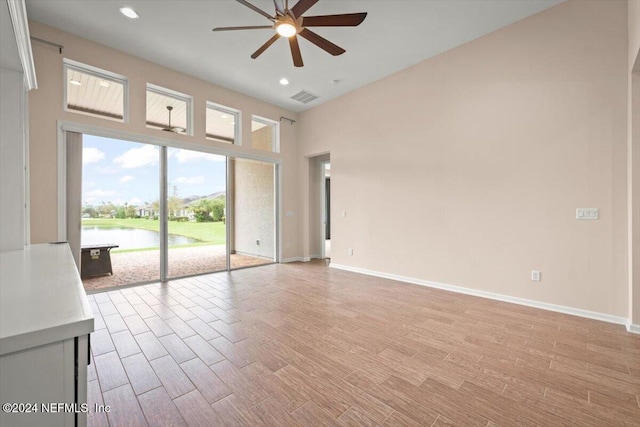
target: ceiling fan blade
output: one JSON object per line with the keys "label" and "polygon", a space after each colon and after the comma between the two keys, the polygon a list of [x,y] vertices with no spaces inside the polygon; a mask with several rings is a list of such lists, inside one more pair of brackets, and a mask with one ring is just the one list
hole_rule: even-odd
{"label": "ceiling fan blade", "polygon": [[313,32],[305,28],[298,34],[303,37],[312,43],[334,56],[337,56],[345,53],[345,50],[324,38]]}
{"label": "ceiling fan blade", "polygon": [[294,36],[289,38],[289,42],[293,59],[294,65],[296,67],[300,67],[304,66],[297,38],[298,37],[294,35]]}
{"label": "ceiling fan blade", "polygon": [[251,55],[251,58],[255,59],[259,56],[269,47],[280,37],[279,34],[276,34],[273,36],[255,52]]}
{"label": "ceiling fan blade", "polygon": [[366,11],[365,13],[357,13],[336,15],[316,16],[303,17],[302,27],[323,26],[357,26],[364,21],[367,15]]}
{"label": "ceiling fan blade", "polygon": [[282,1],[283,0],[273,0],[276,10],[279,14],[284,15],[284,7]]}
{"label": "ceiling fan blade", "polygon": [[221,27],[213,28],[212,31],[221,31],[242,30],[263,29],[273,29],[274,27],[273,25],[270,25],[266,26],[251,26],[229,27]]}
{"label": "ceiling fan blade", "polygon": [[273,22],[275,18],[270,15],[266,12],[262,10],[245,0],[235,0],[238,2],[242,4],[260,14]]}
{"label": "ceiling fan blade", "polygon": [[181,127],[172,127],[168,128],[164,128],[161,130],[175,133],[181,133],[186,132],[186,129],[185,129]]}
{"label": "ceiling fan blade", "polygon": [[319,1],[317,0],[300,0],[292,7],[291,11],[295,16],[297,18],[299,17]]}

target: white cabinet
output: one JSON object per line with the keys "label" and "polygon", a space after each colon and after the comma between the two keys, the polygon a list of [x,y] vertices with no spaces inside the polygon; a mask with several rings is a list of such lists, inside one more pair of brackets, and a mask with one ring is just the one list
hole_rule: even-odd
{"label": "white cabinet", "polygon": [[0,403],[26,404],[18,409],[37,407],[38,412],[24,413],[15,413],[0,411],[0,426],[51,426],[86,426],[86,411],[87,386],[88,336],[93,330],[93,315],[68,245],[44,245],[31,245],[25,250],[0,253]]}

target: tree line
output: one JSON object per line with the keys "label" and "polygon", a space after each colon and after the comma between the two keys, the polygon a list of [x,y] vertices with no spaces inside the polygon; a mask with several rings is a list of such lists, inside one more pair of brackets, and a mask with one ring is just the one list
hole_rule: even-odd
{"label": "tree line", "polygon": [[[224,220],[225,212],[226,200],[224,196],[213,199],[201,199],[197,203],[185,206],[183,200],[178,197],[174,191],[174,195],[170,196],[167,201],[167,207],[170,219],[179,218],[182,211],[191,211],[196,222],[215,222]],[[115,218],[119,219],[134,218],[141,218],[140,212],[137,206],[127,203],[121,205],[117,205],[112,202],[103,202],[98,205],[85,205],[82,210],[82,214],[91,218]],[[144,217],[152,217],[156,220],[159,210],[159,200],[147,204],[147,208],[151,211]]]}

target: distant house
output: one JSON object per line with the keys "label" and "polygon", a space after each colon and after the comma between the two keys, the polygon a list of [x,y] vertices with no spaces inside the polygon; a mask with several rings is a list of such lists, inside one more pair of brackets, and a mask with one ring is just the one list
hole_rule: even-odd
{"label": "distant house", "polygon": [[170,212],[170,216],[177,217],[185,217],[190,219],[188,220],[192,220],[196,217],[195,216],[192,209],[187,209],[183,208],[183,209],[174,210],[173,212]]}
{"label": "distant house", "polygon": [[138,216],[142,218],[146,218],[156,216],[158,215],[158,213],[152,206],[148,205],[146,206],[137,208],[137,212]]}

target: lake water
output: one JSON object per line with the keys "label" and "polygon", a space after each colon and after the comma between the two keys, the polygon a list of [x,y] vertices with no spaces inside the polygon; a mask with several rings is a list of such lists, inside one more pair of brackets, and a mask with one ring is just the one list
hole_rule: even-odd
{"label": "lake water", "polygon": [[[133,249],[159,247],[160,243],[160,233],[156,231],[128,228],[118,228],[83,225],[82,228],[81,239],[82,245],[113,243],[119,245],[119,249]],[[198,240],[179,235],[169,234],[168,239],[169,246],[176,245],[181,245],[200,242]]]}

